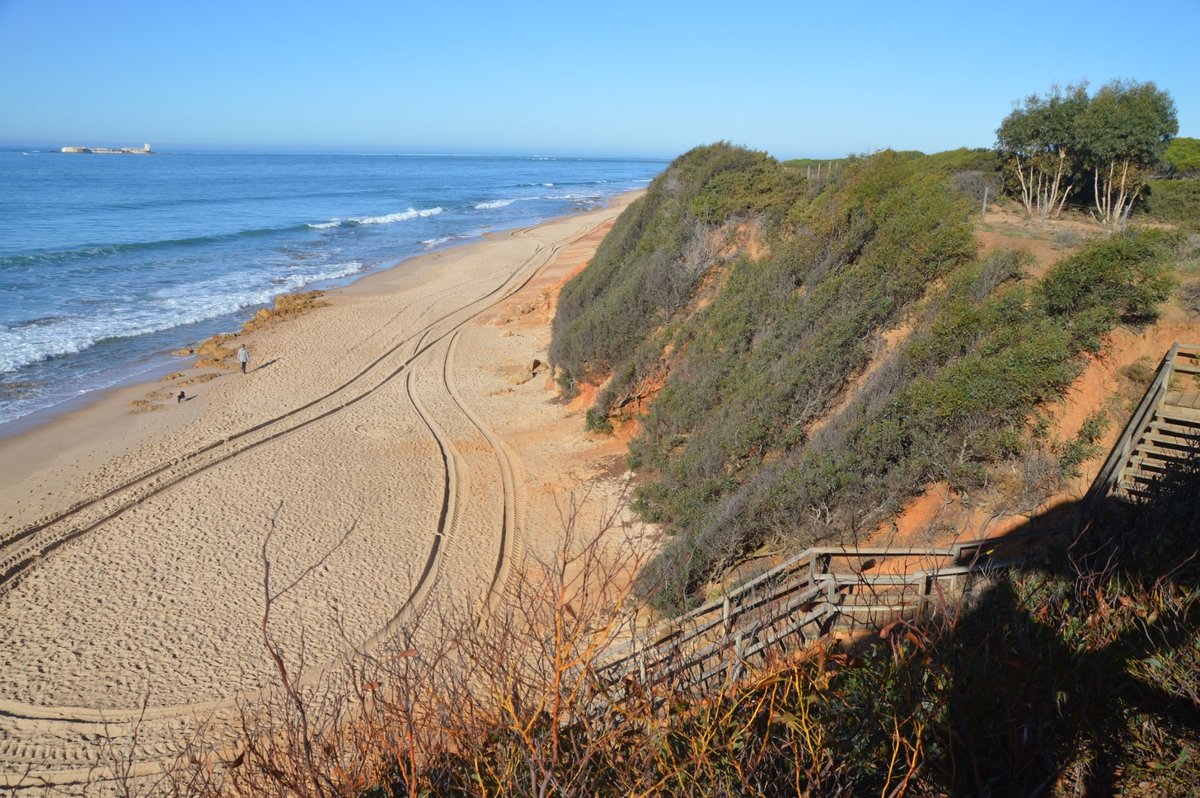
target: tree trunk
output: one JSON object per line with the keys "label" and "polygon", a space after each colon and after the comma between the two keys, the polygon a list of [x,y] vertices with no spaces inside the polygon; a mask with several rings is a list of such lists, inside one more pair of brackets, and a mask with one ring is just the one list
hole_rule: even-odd
{"label": "tree trunk", "polygon": [[1057,209],[1054,214],[1054,218],[1057,218],[1061,213],[1065,204],[1065,202],[1073,186],[1068,185],[1064,190],[1061,195]]}
{"label": "tree trunk", "polygon": [[1033,216],[1033,208],[1031,195],[1032,167],[1029,181],[1026,180],[1021,162],[1019,156],[1014,156],[1014,162],[1016,170],[1021,187],[1021,194],[1022,202],[1029,216]]}
{"label": "tree trunk", "polygon": [[1057,218],[1066,197],[1066,190],[1063,191],[1062,200],[1059,202],[1059,191],[1063,175],[1067,154],[1065,150],[1059,149],[1059,156],[1049,196],[1049,204],[1050,218]]}
{"label": "tree trunk", "polygon": [[1114,220],[1121,224],[1123,213],[1127,199],[1127,187],[1128,183],[1129,159],[1124,159],[1122,166],[1119,190],[1116,205],[1114,211]]}
{"label": "tree trunk", "polygon": [[1103,226],[1110,226],[1113,218],[1113,180],[1115,169],[1115,163],[1109,162],[1106,176],[1102,176],[1103,167],[1099,166],[1094,168],[1094,183],[1095,203],[1099,214],[1098,218]]}

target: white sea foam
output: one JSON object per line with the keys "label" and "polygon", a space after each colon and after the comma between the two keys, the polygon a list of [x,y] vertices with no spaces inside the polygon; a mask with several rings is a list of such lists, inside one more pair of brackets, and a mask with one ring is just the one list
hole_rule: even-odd
{"label": "white sea foam", "polygon": [[313,271],[295,271],[273,279],[260,271],[235,273],[218,279],[203,280],[152,293],[148,299],[123,304],[113,303],[104,314],[47,317],[12,327],[0,326],[0,373],[10,372],[27,365],[54,357],[79,353],[105,339],[135,337],[232,314],[252,306],[271,303],[277,295],[297,290],[313,283],[344,278],[362,272],[363,264],[358,260],[324,265]]}
{"label": "white sea foam", "polygon": [[502,208],[512,204],[517,200],[513,199],[502,199],[478,203],[473,207],[477,210],[486,210]]}
{"label": "white sea foam", "polygon": [[340,226],[343,220],[339,219],[334,219],[330,221],[322,223],[310,223],[306,226],[313,229],[328,229]]}
{"label": "white sea foam", "polygon": [[361,272],[364,268],[364,263],[355,260],[342,263],[327,264],[321,271],[310,273],[296,273],[288,275],[284,282],[290,289],[294,287],[298,288],[308,284],[344,278]]}

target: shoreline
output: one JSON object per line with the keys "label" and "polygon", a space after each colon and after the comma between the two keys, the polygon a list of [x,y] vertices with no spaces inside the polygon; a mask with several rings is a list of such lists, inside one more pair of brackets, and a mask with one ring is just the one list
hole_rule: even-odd
{"label": "shoreline", "polygon": [[[241,334],[244,323],[252,321],[259,310],[272,307],[272,302],[249,306],[231,316],[232,327],[195,340],[184,339],[118,367],[111,383],[79,392],[48,406],[0,423],[0,444],[53,424],[59,417],[83,411],[94,404],[102,403],[108,395],[141,384],[150,392],[162,377],[174,371],[193,367],[175,352],[188,348],[196,348],[216,336]],[[578,209],[529,224],[476,231],[475,235],[443,243],[413,254],[387,257],[378,260],[357,274],[329,281],[318,281],[278,295],[274,299],[319,290],[325,293],[346,291],[377,276],[401,269],[417,267],[428,258],[443,252],[484,242],[492,236],[508,234],[515,230],[536,227],[621,204],[646,190],[638,188],[605,198],[604,204],[590,209]]]}
{"label": "shoreline", "polygon": [[[94,406],[108,404],[117,395],[125,403],[141,398],[131,395],[138,392],[151,393],[163,383],[163,377],[176,371],[195,372],[196,355],[175,355],[177,351],[188,348],[197,349],[220,335],[242,335],[246,324],[252,322],[259,310],[273,307],[266,304],[247,307],[237,329],[218,333],[193,343],[182,343],[174,349],[163,349],[150,356],[147,361],[157,361],[142,371],[125,376],[110,385],[89,390],[50,406],[0,424],[0,454],[12,442],[56,425],[59,421],[85,413]],[[319,290],[327,296],[373,291],[372,281],[397,270],[430,268],[441,254],[483,243],[495,236],[505,236],[515,231],[539,227],[608,208],[623,207],[646,190],[636,189],[609,198],[602,209],[582,210],[543,220],[535,224],[487,231],[476,237],[434,248],[427,252],[401,258],[386,266],[372,269],[352,278],[346,283]],[[313,290],[310,285],[277,297],[295,296]],[[4,482],[4,465],[0,462],[0,485]]]}

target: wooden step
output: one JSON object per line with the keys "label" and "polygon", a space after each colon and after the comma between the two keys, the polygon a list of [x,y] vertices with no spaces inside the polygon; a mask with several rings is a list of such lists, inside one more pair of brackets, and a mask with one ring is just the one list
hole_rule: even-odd
{"label": "wooden step", "polygon": [[1135,450],[1144,446],[1151,447],[1175,457],[1185,457],[1196,451],[1200,451],[1200,439],[1194,438],[1160,434],[1148,431],[1139,436]]}
{"label": "wooden step", "polygon": [[1172,461],[1183,461],[1188,459],[1190,455],[1197,447],[1189,442],[1178,443],[1174,441],[1155,440],[1151,435],[1145,435],[1135,442],[1131,449],[1131,456],[1153,456]]}
{"label": "wooden step", "polygon": [[1160,482],[1164,475],[1160,472],[1152,471],[1144,471],[1134,466],[1122,473],[1118,484],[1135,487],[1141,490],[1145,490],[1153,483]]}
{"label": "wooden step", "polygon": [[1190,387],[1187,389],[1182,389],[1168,390],[1164,398],[1164,403],[1169,405],[1194,409],[1200,409],[1200,391]]}
{"label": "wooden step", "polygon": [[851,605],[847,604],[839,605],[836,609],[839,614],[854,616],[860,618],[865,615],[869,617],[876,614],[888,616],[893,616],[902,612],[915,609],[916,600],[911,603],[876,603]]}
{"label": "wooden step", "polygon": [[1172,466],[1172,459],[1168,458],[1155,457],[1142,455],[1134,455],[1129,458],[1129,464],[1137,466],[1143,470],[1152,469],[1164,473]]}
{"label": "wooden step", "polygon": [[1151,467],[1141,463],[1130,462],[1121,473],[1121,480],[1136,479],[1148,482],[1161,479],[1166,472],[1166,466]]}
{"label": "wooden step", "polygon": [[1185,434],[1200,434],[1200,420],[1196,420],[1188,418],[1181,418],[1173,420],[1165,415],[1162,406],[1153,413],[1148,425],[1151,426],[1157,426],[1169,431],[1174,431]]}
{"label": "wooden step", "polygon": [[1183,434],[1168,430],[1163,430],[1156,427],[1149,427],[1141,432],[1137,439],[1149,439],[1174,446],[1191,447],[1200,445],[1200,432],[1193,434]]}
{"label": "wooden step", "polygon": [[904,587],[897,585],[891,585],[882,587],[863,586],[851,592],[838,594],[842,604],[869,604],[892,600],[909,594],[918,595],[920,590],[918,585],[911,584]]}
{"label": "wooden step", "polygon": [[1125,485],[1135,487],[1141,490],[1148,490],[1152,484],[1160,482],[1164,478],[1164,473],[1131,469],[1123,474],[1120,482]]}
{"label": "wooden step", "polygon": [[1200,423],[1200,411],[1189,407],[1180,406],[1166,401],[1158,410],[1156,414],[1156,418],[1170,423],[1177,423],[1181,422],[1185,425],[1189,423]]}
{"label": "wooden step", "polygon": [[1117,485],[1117,495],[1131,501],[1148,498],[1152,495],[1144,486],[1133,483],[1126,483],[1122,482]]}
{"label": "wooden step", "polygon": [[1168,447],[1151,441],[1152,442],[1140,442],[1133,447],[1130,455],[1131,459],[1137,457],[1157,459],[1164,462],[1173,462],[1177,463],[1187,461],[1191,452],[1191,447],[1179,448]]}
{"label": "wooden step", "polygon": [[1172,435],[1177,437],[1192,438],[1200,440],[1200,424],[1192,425],[1184,423],[1172,422],[1157,416],[1148,423],[1147,428],[1156,432],[1167,435]]}
{"label": "wooden step", "polygon": [[1178,361],[1176,361],[1172,368],[1173,373],[1200,374],[1200,365],[1195,365]]}

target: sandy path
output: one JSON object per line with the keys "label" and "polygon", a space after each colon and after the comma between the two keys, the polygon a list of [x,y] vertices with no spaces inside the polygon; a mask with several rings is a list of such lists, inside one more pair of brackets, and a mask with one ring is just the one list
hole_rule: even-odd
{"label": "sandy path", "polygon": [[[302,629],[310,670],[378,637],[423,600],[479,606],[500,602],[527,546],[552,546],[563,494],[610,470],[615,448],[584,436],[580,418],[554,400],[543,376],[517,378],[548,346],[548,309],[511,322],[509,310],[535,306],[591,253],[620,207],[567,218],[421,258],[335,293],[331,305],[250,338],[252,374],[227,374],[195,388],[196,400],[132,420],[124,412],[128,391],[28,435],[1,443],[0,522],[0,784],[16,781],[24,769],[58,782],[76,780],[99,759],[96,736],[107,719],[118,737],[147,701],[138,752],[148,761],[169,751],[169,732],[182,719],[219,709],[266,684],[272,672],[258,636],[263,604],[261,546],[277,506],[277,527],[268,549],[275,585],[287,584],[317,564],[274,608],[270,629],[294,659]],[[28,470],[10,467],[19,457]]]}

